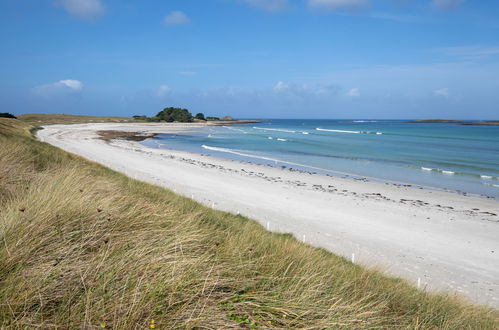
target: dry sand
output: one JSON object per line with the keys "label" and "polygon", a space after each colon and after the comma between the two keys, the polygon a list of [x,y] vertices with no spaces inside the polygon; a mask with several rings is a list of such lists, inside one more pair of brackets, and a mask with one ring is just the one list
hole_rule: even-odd
{"label": "dry sand", "polygon": [[114,140],[109,143],[97,138],[96,130],[110,130],[148,133],[181,133],[201,125],[191,124],[131,124],[92,124],[47,126],[37,134],[41,140],[105,165],[137,179],[166,187],[214,208],[244,215],[257,220],[271,231],[288,232],[312,245],[322,247],[351,259],[354,255],[355,262],[379,269],[389,274],[402,277],[424,289],[442,291],[467,297],[473,301],[499,308],[499,201],[468,196],[455,193],[422,189],[401,185],[306,173],[171,150],[150,149],[132,141]]}

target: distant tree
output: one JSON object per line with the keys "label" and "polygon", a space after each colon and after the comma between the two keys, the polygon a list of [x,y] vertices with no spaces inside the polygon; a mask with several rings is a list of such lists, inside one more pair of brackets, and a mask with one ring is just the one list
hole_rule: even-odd
{"label": "distant tree", "polygon": [[8,118],[17,119],[17,117],[9,113],[0,113],[0,117],[4,118]]}
{"label": "distant tree", "polygon": [[204,114],[202,113],[197,113],[195,116],[196,119],[201,120],[206,120]]}
{"label": "distant tree", "polygon": [[219,117],[209,116],[205,118],[207,119],[205,120],[212,121],[216,121],[221,119]]}
{"label": "distant tree", "polygon": [[233,117],[229,116],[224,116],[222,119],[222,120],[227,121],[233,121],[234,120]]}
{"label": "distant tree", "polygon": [[192,115],[187,109],[181,108],[168,107],[159,112],[156,116],[159,120],[169,122],[191,122],[193,121],[193,117]]}
{"label": "distant tree", "polygon": [[137,120],[147,120],[148,118],[147,116],[143,115],[135,115],[131,118],[133,118]]}

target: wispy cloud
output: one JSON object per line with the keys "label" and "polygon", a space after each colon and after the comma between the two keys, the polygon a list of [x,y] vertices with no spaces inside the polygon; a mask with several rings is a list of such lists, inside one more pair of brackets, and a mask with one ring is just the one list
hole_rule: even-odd
{"label": "wispy cloud", "polygon": [[172,89],[168,86],[164,84],[162,86],[161,84],[157,91],[157,95],[161,98],[164,98],[171,94]]}
{"label": "wispy cloud", "polygon": [[274,94],[279,95],[289,95],[301,97],[314,96],[320,96],[335,95],[338,93],[339,87],[334,85],[312,85],[291,83],[280,81],[273,86],[272,90]]}
{"label": "wispy cloud", "polygon": [[81,19],[88,20],[94,20],[98,18],[104,14],[104,7],[101,0],[59,0],[55,2],[56,6],[62,7],[70,14]]}
{"label": "wispy cloud", "polygon": [[368,0],[308,0],[308,5],[312,8],[318,9],[335,10],[356,10],[364,8],[368,6],[370,1]]}
{"label": "wispy cloud", "polygon": [[447,56],[456,57],[467,60],[472,60],[483,59],[499,55],[499,46],[457,46],[453,47],[445,47],[436,49],[437,52],[443,55]]}
{"label": "wispy cloud", "polygon": [[449,10],[455,9],[461,6],[464,2],[464,0],[432,0],[432,5],[438,9]]}
{"label": "wispy cloud", "polygon": [[46,84],[34,87],[33,90],[36,94],[45,97],[50,97],[59,95],[63,95],[72,94],[80,92],[83,88],[83,83],[78,80],[68,79],[66,80],[61,80],[57,82],[49,84]]}
{"label": "wispy cloud", "polygon": [[164,25],[180,25],[189,23],[190,21],[186,14],[185,14],[181,11],[173,11],[167,15],[163,20]]}
{"label": "wispy cloud", "polygon": [[433,91],[433,95],[439,97],[449,97],[450,95],[449,89],[447,88],[441,88],[443,89],[438,89]]}
{"label": "wispy cloud", "polygon": [[244,2],[256,8],[267,11],[272,12],[276,12],[284,10],[288,7],[288,0],[241,0]]}
{"label": "wispy cloud", "polygon": [[353,98],[360,97],[360,92],[359,88],[354,88],[350,89],[347,93],[347,97],[348,96]]}
{"label": "wispy cloud", "polygon": [[420,22],[423,18],[416,16],[412,15],[400,14],[395,14],[384,12],[374,12],[367,15],[369,17],[377,19],[388,20],[399,22],[408,23]]}

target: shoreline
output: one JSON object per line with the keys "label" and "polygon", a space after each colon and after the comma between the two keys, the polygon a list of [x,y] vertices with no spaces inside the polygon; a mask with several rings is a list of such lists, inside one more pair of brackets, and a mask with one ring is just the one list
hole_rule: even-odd
{"label": "shoreline", "polygon": [[[198,153],[166,147],[159,147],[159,145],[165,145],[157,143],[158,147],[154,149],[166,150],[172,152],[183,152],[194,155],[210,157],[220,160],[224,160],[238,162],[242,164],[251,164],[259,166],[269,166],[278,169],[298,172],[315,175],[322,175],[339,178],[368,182],[374,182],[396,186],[411,187],[415,189],[423,189],[427,190],[445,192],[477,198],[490,199],[499,201],[499,197],[492,196],[481,193],[474,193],[435,186],[431,186],[408,182],[381,178],[346,172],[321,168],[303,164],[299,164],[291,162],[274,159],[275,164],[267,164],[250,161],[233,159],[210,155],[211,154]],[[155,137],[165,133],[135,132],[129,132],[110,130],[95,131],[100,139],[110,143],[113,140],[122,140],[140,142],[150,139],[153,142]],[[207,126],[219,126],[207,124],[202,126],[191,127],[194,129]],[[180,131],[175,133],[179,135],[185,132]],[[152,148],[146,145],[140,145],[147,148]],[[289,166],[278,165],[276,164],[285,164]]]}
{"label": "shoreline", "polygon": [[[321,168],[303,164],[299,164],[280,160],[274,160],[276,164],[285,164],[289,166],[281,166],[227,158],[210,155],[209,153],[197,153],[183,150],[164,147],[153,148],[148,146],[140,145],[146,148],[156,149],[174,152],[183,152],[194,155],[209,157],[220,160],[231,161],[243,164],[250,164],[258,166],[266,166],[287,171],[294,171],[307,174],[329,176],[329,177],[346,179],[367,182],[373,182],[395,186],[408,187],[415,189],[422,189],[432,191],[443,192],[482,199],[499,201],[499,196],[497,197],[480,193],[475,193],[434,186],[425,185],[403,181],[393,180],[352,173]],[[146,136],[139,141],[135,140],[127,140],[132,141],[142,142],[149,138],[153,139],[162,133],[155,134],[150,136]],[[315,170],[319,172],[311,171]]]}
{"label": "shoreline", "polygon": [[152,133],[178,133],[202,126],[181,124],[135,124],[107,124],[59,125],[47,126],[37,134],[40,139],[143,181],[163,186],[211,207],[247,216],[258,221],[269,230],[293,233],[297,238],[368,266],[380,268],[389,274],[402,277],[431,290],[445,290],[451,294],[458,293],[474,301],[499,307],[499,270],[493,266],[499,264],[499,216],[499,202],[450,192],[391,185],[376,182],[309,173],[263,165],[247,163],[173,150],[148,148],[136,142],[118,140],[108,143],[97,139],[96,131],[106,129],[120,131]]}

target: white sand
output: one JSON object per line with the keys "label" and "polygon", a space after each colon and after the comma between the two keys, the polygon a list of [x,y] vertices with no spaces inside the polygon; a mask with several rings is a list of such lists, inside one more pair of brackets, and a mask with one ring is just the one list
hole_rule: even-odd
{"label": "white sand", "polygon": [[355,253],[355,261],[407,279],[416,285],[419,277],[422,289],[440,290],[464,296],[473,301],[499,307],[499,201],[398,185],[303,173],[289,170],[239,162],[177,151],[146,148],[135,142],[119,141],[108,143],[96,138],[96,130],[113,130],[162,133],[182,132],[196,125],[174,124],[84,124],[47,126],[37,134],[41,140],[105,165],[140,180],[167,187],[211,207],[244,215],[257,220],[272,231],[289,232],[315,246],[320,246],[351,259]]}

